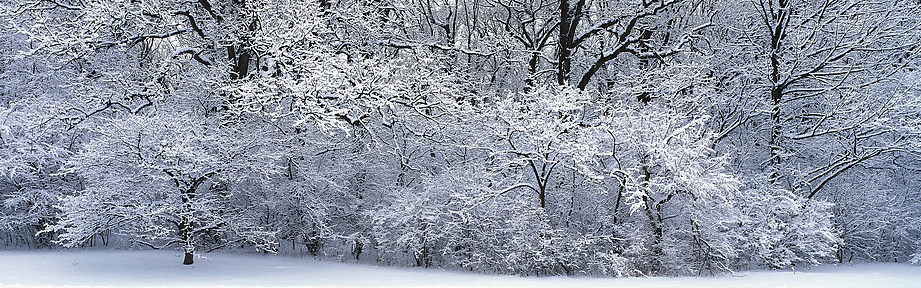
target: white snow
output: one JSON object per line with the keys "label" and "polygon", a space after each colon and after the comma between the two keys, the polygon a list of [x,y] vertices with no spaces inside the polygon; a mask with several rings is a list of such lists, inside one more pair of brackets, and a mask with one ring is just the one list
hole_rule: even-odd
{"label": "white snow", "polygon": [[793,271],[757,271],[710,277],[606,278],[574,277],[525,277],[490,275],[427,269],[388,267],[320,261],[295,257],[207,253],[192,266],[181,266],[180,252],[172,251],[149,251],[78,250],[46,251],[0,251],[0,287],[418,287],[638,287],[642,288],[665,287],[832,287],[836,288],[857,287],[921,287],[921,267],[904,264],[867,264],[802,268]]}

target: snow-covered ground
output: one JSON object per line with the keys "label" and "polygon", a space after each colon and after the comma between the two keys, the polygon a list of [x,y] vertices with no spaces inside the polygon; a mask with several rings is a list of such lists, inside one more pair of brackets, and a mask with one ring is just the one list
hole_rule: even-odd
{"label": "snow-covered ground", "polygon": [[676,277],[607,279],[580,277],[523,277],[488,275],[427,269],[387,267],[319,261],[302,258],[278,256],[244,255],[217,253],[206,254],[192,266],[181,266],[180,253],[173,251],[47,251],[0,251],[0,287],[122,287],[126,286],[161,287],[644,287],[832,287],[836,288],[855,287],[865,288],[878,287],[921,287],[921,267],[898,264],[865,264],[850,266],[826,266],[792,271],[758,271],[711,277]]}

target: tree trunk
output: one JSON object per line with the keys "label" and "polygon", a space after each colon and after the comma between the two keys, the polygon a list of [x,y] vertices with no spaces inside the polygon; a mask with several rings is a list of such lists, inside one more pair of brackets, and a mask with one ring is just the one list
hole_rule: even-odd
{"label": "tree trunk", "polygon": [[[658,205],[656,211],[652,210],[654,200],[648,195],[643,195],[642,199],[644,206],[644,211],[652,231],[652,237],[650,245],[649,265],[647,273],[651,275],[660,273],[662,269],[662,262],[660,258],[662,256],[663,252],[661,245],[661,241],[663,234],[661,212]],[[641,172],[643,173],[644,181],[642,185],[648,194],[648,184],[651,179],[651,173],[645,164],[641,168]],[[644,156],[642,162],[646,161]]]}
{"label": "tree trunk", "polygon": [[180,214],[181,221],[178,226],[178,236],[183,240],[183,247],[185,252],[183,264],[185,265],[189,265],[193,264],[193,251],[194,253],[193,234],[195,223],[191,216],[194,210],[191,201],[195,196],[194,194],[199,184],[203,182],[206,178],[202,177],[193,182],[190,188],[181,192],[181,199],[183,207],[187,210],[187,214]]}
{"label": "tree trunk", "polygon": [[771,86],[770,96],[771,104],[771,125],[769,143],[769,157],[770,171],[769,180],[773,185],[782,176],[779,174],[780,166],[780,142],[782,135],[781,111],[780,110],[786,84],[782,83],[780,61],[781,46],[784,39],[785,34],[784,30],[788,21],[788,2],[785,0],[779,0],[776,15],[773,20],[776,24],[770,31],[771,50],[770,57],[771,72],[770,76]]}
{"label": "tree trunk", "polygon": [[558,45],[559,52],[557,70],[557,80],[559,85],[568,84],[571,70],[571,50],[572,34],[570,30],[573,21],[568,0],[560,0],[559,6],[560,18]]}
{"label": "tree trunk", "polygon": [[772,89],[771,94],[771,126],[769,142],[769,160],[770,168],[769,180],[772,184],[776,183],[779,177],[781,151],[780,146],[781,145],[780,140],[782,136],[782,127],[780,110],[782,95],[782,90],[778,87]]}
{"label": "tree trunk", "polygon": [[[535,86],[535,80],[537,76],[537,69],[540,53],[538,52],[532,52],[530,59],[528,63],[528,75],[525,80],[525,84],[524,91],[526,93],[530,93]],[[536,47],[531,49],[537,51]]]}
{"label": "tree trunk", "polygon": [[193,259],[193,252],[191,251],[186,251],[184,255],[184,258],[183,265],[189,265],[193,264],[194,260]]}

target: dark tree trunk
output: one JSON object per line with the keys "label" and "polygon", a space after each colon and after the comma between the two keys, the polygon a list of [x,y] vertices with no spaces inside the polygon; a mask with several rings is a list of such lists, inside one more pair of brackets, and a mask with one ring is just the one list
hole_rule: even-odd
{"label": "dark tree trunk", "polygon": [[[530,93],[535,86],[535,80],[537,76],[537,69],[540,53],[538,52],[532,52],[531,57],[529,61],[528,68],[528,76],[525,81],[524,93]],[[536,51],[538,49],[533,49]]]}
{"label": "dark tree trunk", "polygon": [[[653,210],[652,202],[655,202],[649,195],[643,195],[642,199],[644,206],[644,211],[652,231],[652,240],[650,244],[649,267],[648,274],[659,274],[662,263],[660,259],[663,253],[661,245],[661,241],[663,233],[661,217],[659,209]],[[648,189],[647,183],[651,180],[651,173],[645,164],[641,168],[644,179],[644,188]],[[643,160],[645,163],[645,158]]]}
{"label": "dark tree trunk", "polygon": [[771,108],[771,126],[769,142],[769,149],[770,153],[769,157],[770,171],[769,179],[771,183],[775,183],[780,176],[779,174],[780,154],[780,142],[782,127],[780,110],[782,95],[782,90],[778,87],[774,87],[771,92],[772,105]]}
{"label": "dark tree trunk", "polygon": [[193,259],[193,252],[189,251],[186,251],[184,255],[184,258],[183,265],[189,265],[193,264],[194,260]]}
{"label": "dark tree trunk", "polygon": [[780,153],[780,142],[782,135],[782,128],[780,107],[782,103],[783,96],[786,85],[781,78],[780,56],[782,43],[785,34],[784,30],[788,22],[789,13],[787,0],[779,0],[777,12],[774,17],[775,27],[770,27],[770,39],[771,51],[770,58],[771,72],[770,79],[772,84],[770,93],[771,105],[771,126],[769,142],[769,149],[770,153],[769,157],[770,171],[769,181],[774,184],[779,177]]}
{"label": "dark tree trunk", "polygon": [[362,253],[363,249],[363,244],[360,240],[356,238],[354,241],[355,241],[355,245],[352,252],[355,257],[356,261],[360,260],[360,254]]}
{"label": "dark tree trunk", "polygon": [[544,163],[539,172],[536,166],[536,164],[533,160],[529,160],[529,165],[532,169],[533,174],[538,185],[538,189],[537,192],[541,208],[546,209],[546,194],[547,189],[546,189],[549,178],[556,164],[551,165],[548,170],[547,163]]}
{"label": "dark tree trunk", "polygon": [[[188,216],[182,216],[182,220],[179,224],[179,235],[184,241],[184,246],[185,252],[183,264],[185,265],[189,265],[193,264],[193,247],[191,242],[193,227],[193,220]],[[187,211],[192,211],[191,200],[194,196],[195,188],[191,188],[182,193],[182,197],[181,198],[183,205]]]}
{"label": "dark tree trunk", "polygon": [[186,186],[178,180],[176,174],[169,172],[165,172],[172,177],[176,186],[180,188],[180,198],[182,205],[187,213],[179,215],[180,220],[177,224],[177,233],[183,244],[183,248],[185,252],[183,264],[188,265],[194,264],[193,258],[194,244],[193,240],[194,236],[196,223],[192,215],[194,211],[192,201],[195,197],[196,192],[198,187],[216,173],[215,171],[199,177]]}
{"label": "dark tree trunk", "polygon": [[573,21],[568,0],[560,0],[559,6],[560,18],[558,46],[559,54],[557,72],[557,80],[559,85],[563,85],[569,82],[569,78],[571,70],[571,51],[572,35],[571,31]]}
{"label": "dark tree trunk", "polygon": [[[258,55],[254,55],[255,51],[252,51],[250,35],[258,30],[259,24],[258,19],[253,19],[247,26],[247,32],[240,40],[238,48],[231,44],[226,47],[231,64],[231,74],[230,76],[232,80],[243,79],[247,77],[249,71],[250,63]],[[246,9],[246,1],[240,1],[240,9],[242,10]]]}

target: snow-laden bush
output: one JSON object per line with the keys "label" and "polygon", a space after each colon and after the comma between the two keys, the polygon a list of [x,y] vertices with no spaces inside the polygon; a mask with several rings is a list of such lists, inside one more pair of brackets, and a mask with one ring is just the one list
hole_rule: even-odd
{"label": "snow-laden bush", "polygon": [[570,233],[566,230],[552,227],[544,210],[539,207],[532,191],[523,186],[506,186],[487,177],[482,166],[473,165],[469,167],[451,169],[442,174],[428,177],[416,187],[395,195],[374,214],[374,235],[383,261],[392,264],[425,266],[456,267],[477,271],[507,273],[525,275],[586,274],[595,272],[618,276],[627,274],[627,260],[611,249],[608,238],[588,238]]}
{"label": "snow-laden bush", "polygon": [[56,120],[56,114],[61,113],[54,100],[40,97],[23,97],[5,107],[0,103],[0,236],[3,240],[0,246],[12,247],[19,246],[34,248],[50,246],[54,235],[49,233],[37,233],[53,222],[59,212],[53,207],[59,203],[59,197],[74,186],[67,177],[58,173],[60,168],[70,155],[67,145],[74,140],[64,125]]}
{"label": "snow-laden bush", "polygon": [[762,266],[772,268],[783,268],[797,264],[818,265],[829,259],[833,254],[840,240],[835,234],[831,221],[831,204],[815,200],[809,201],[786,190],[767,187],[756,187],[745,190],[739,204],[745,216],[744,220],[739,224],[743,231],[738,245],[745,247],[742,254],[747,256],[748,265]]}
{"label": "snow-laden bush", "polygon": [[443,174],[426,177],[420,184],[395,194],[374,213],[373,229],[382,262],[394,264],[422,266],[459,267],[470,270],[529,275],[566,274],[584,274],[594,271],[602,271],[608,274],[624,275],[626,261],[617,255],[599,248],[598,241],[570,235],[564,230],[553,228],[548,221],[548,217],[532,195],[532,191],[521,185],[504,187],[502,183],[488,176],[488,172],[480,164],[446,170]]}

